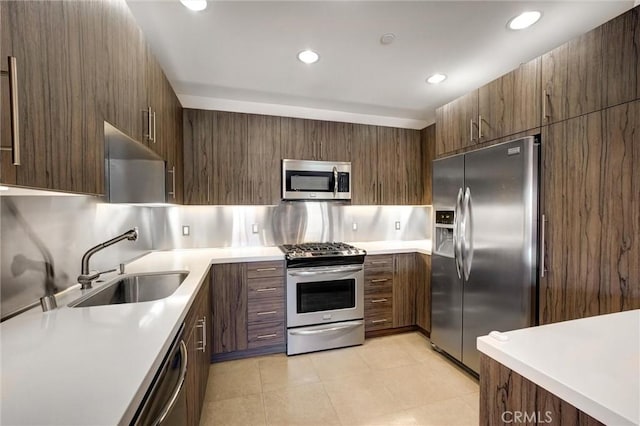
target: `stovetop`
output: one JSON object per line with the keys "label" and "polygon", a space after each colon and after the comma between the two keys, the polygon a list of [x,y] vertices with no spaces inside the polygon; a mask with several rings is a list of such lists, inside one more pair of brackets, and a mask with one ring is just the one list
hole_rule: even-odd
{"label": "stovetop", "polygon": [[279,247],[285,254],[285,258],[287,261],[287,267],[316,266],[339,265],[363,263],[366,251],[345,243],[337,242],[309,242],[311,243],[291,244],[286,244]]}

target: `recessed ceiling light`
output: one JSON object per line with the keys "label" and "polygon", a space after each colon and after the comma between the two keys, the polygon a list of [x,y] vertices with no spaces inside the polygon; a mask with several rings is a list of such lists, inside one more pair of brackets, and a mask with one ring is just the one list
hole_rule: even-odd
{"label": "recessed ceiling light", "polygon": [[515,17],[511,19],[508,23],[508,27],[513,30],[521,30],[529,27],[534,24],[539,20],[541,16],[541,12],[537,11],[526,11]]}
{"label": "recessed ceiling light", "polygon": [[318,61],[319,59],[319,55],[315,52],[311,50],[305,50],[300,52],[299,52],[297,56],[300,61],[307,64],[312,64]]}
{"label": "recessed ceiling light", "polygon": [[431,75],[426,81],[431,84],[438,84],[442,82],[447,78],[446,75],[440,73],[436,73],[432,75]]}
{"label": "recessed ceiling light", "polygon": [[381,36],[380,43],[384,45],[386,45],[390,44],[395,40],[396,36],[394,33],[386,33]]}
{"label": "recessed ceiling light", "polygon": [[193,11],[201,11],[207,8],[207,0],[180,0],[180,1],[184,6]]}

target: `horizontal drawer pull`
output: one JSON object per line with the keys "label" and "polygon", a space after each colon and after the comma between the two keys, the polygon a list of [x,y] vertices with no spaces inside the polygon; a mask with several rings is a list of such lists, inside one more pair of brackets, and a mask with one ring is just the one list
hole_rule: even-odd
{"label": "horizontal drawer pull", "polygon": [[381,319],[379,320],[372,320],[371,323],[374,324],[383,323],[389,321],[386,319]]}
{"label": "horizontal drawer pull", "polygon": [[270,271],[274,271],[277,269],[274,267],[270,267],[268,268],[259,268],[255,270],[258,272],[265,272]]}
{"label": "horizontal drawer pull", "polygon": [[258,316],[263,315],[268,315],[277,314],[277,311],[267,311],[263,312],[257,312],[257,314]]}
{"label": "horizontal drawer pull", "polygon": [[270,287],[268,288],[263,288],[255,290],[258,292],[264,292],[275,291],[278,289],[274,287]]}
{"label": "horizontal drawer pull", "polygon": [[371,303],[379,303],[386,302],[389,300],[385,298],[381,298],[383,299],[377,299],[371,300]]}
{"label": "horizontal drawer pull", "polygon": [[277,337],[277,334],[275,333],[271,334],[263,335],[259,335],[258,334],[257,339],[268,339],[272,338]]}
{"label": "horizontal drawer pull", "polygon": [[369,263],[374,264],[385,264],[390,262],[386,260],[382,261],[372,261]]}
{"label": "horizontal drawer pull", "polygon": [[385,278],[386,279],[374,279],[370,281],[373,283],[385,282],[389,280]]}

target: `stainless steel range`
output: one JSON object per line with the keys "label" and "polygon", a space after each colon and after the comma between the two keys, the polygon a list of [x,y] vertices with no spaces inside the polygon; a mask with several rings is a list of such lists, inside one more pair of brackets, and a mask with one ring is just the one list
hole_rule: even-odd
{"label": "stainless steel range", "polygon": [[306,243],[294,245],[284,245],[280,247],[285,254],[287,269],[287,354],[290,355],[328,349],[362,344],[364,340],[364,278],[363,267],[365,251],[343,243]]}

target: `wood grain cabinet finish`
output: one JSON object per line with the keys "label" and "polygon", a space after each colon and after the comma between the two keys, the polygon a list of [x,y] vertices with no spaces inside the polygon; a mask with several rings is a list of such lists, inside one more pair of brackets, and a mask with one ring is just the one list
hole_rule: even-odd
{"label": "wood grain cabinet finish", "polygon": [[420,142],[422,167],[421,165],[422,172],[423,186],[422,204],[431,205],[432,203],[432,162],[435,158],[436,130],[436,125],[434,124],[425,128],[420,131]]}
{"label": "wood grain cabinet finish", "polygon": [[417,205],[422,204],[423,196],[423,180],[421,162],[420,132],[415,130],[385,127],[378,127],[377,138],[377,152],[378,156],[377,167],[377,176],[379,192],[377,198],[379,205]]}
{"label": "wood grain cabinet finish", "polygon": [[477,121],[478,115],[478,90],[475,90],[441,107],[436,110],[436,158],[445,154],[472,147],[477,143],[478,137],[478,125]]}
{"label": "wood grain cabinet finish", "polygon": [[402,327],[415,325],[416,321],[416,260],[414,252],[405,254],[394,254],[393,296],[393,327]]}
{"label": "wood grain cabinet finish", "polygon": [[640,257],[640,156],[640,100],[558,123],[543,129],[543,211],[546,217],[545,254],[546,273],[540,284],[540,322],[547,323],[640,308],[640,267],[637,261]]}
{"label": "wood grain cabinet finish", "polygon": [[256,115],[248,115],[248,146],[247,173],[249,177],[249,192],[247,202],[251,204],[264,205],[278,204],[281,198],[281,152],[280,148],[281,118],[276,116]]}
{"label": "wood grain cabinet finish", "polygon": [[540,68],[541,60],[537,58],[504,75],[479,89],[478,98],[479,105],[478,109],[477,130],[478,142],[491,141],[504,136],[511,135],[540,126],[541,118],[541,92],[540,88],[541,80]]}
{"label": "wood grain cabinet finish", "polygon": [[603,79],[603,107],[613,106],[626,102],[640,99],[640,6],[637,6],[627,12],[603,25]]}
{"label": "wood grain cabinet finish", "polygon": [[568,42],[542,56],[543,124],[549,124],[597,111],[602,108],[603,51],[602,42],[602,26],[591,31]]}
{"label": "wood grain cabinet finish", "polygon": [[377,149],[377,128],[374,126],[355,124],[353,126],[351,162],[352,172],[351,182],[352,198],[352,204],[357,205],[374,205],[378,204],[379,185],[377,171],[378,152]]}
{"label": "wood grain cabinet finish", "polygon": [[259,262],[247,264],[248,298],[248,348],[252,349],[285,344],[285,322],[286,318],[285,311],[285,291],[284,262],[277,261],[273,262]]}
{"label": "wood grain cabinet finish", "polygon": [[[102,51],[100,5],[81,2],[0,2],[3,54],[16,56],[18,70],[19,126],[20,130],[21,166],[14,166],[5,158],[11,156],[10,151],[2,151],[2,181],[23,186],[95,194],[103,192],[103,130],[100,109],[96,101],[100,90],[96,76],[100,74],[99,58]],[[3,146],[6,144],[3,131]],[[8,59],[3,55],[2,62]]]}
{"label": "wood grain cabinet finish", "polygon": [[416,319],[415,324],[430,334],[431,318],[431,256],[419,253],[415,253],[416,261],[416,299],[415,303]]}
{"label": "wood grain cabinet finish", "polygon": [[[480,360],[480,402],[479,425],[484,426],[516,424],[536,425],[540,424],[594,426],[603,424],[563,400],[501,364],[481,353]],[[513,417],[517,412],[520,416],[519,422]]]}
{"label": "wood grain cabinet finish", "polygon": [[246,265],[238,262],[233,264],[217,264],[212,266],[212,295],[213,325],[212,330],[213,336],[212,355],[243,350],[247,349],[247,292]]}
{"label": "wood grain cabinet finish", "polygon": [[210,275],[199,291],[185,319],[185,331],[187,350],[187,375],[185,379],[185,388],[187,403],[187,425],[199,425],[208,379],[210,362],[209,351],[211,328],[210,280]]}

